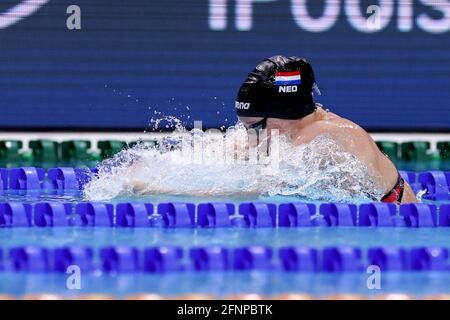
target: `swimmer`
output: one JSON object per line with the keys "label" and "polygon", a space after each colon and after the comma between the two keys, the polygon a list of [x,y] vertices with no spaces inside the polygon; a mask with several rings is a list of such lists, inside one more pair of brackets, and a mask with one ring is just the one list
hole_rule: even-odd
{"label": "swimmer", "polygon": [[[259,137],[269,137],[264,144],[256,139],[249,139],[241,145],[234,146],[237,153],[244,155],[248,148],[254,149],[262,145],[270,156],[273,144],[270,140],[272,130],[278,130],[279,134],[295,154],[287,157],[290,164],[293,160],[295,169],[295,163],[316,162],[324,178],[320,183],[312,187],[326,192],[330,185],[350,195],[354,193],[357,197],[362,194],[372,200],[399,204],[404,203],[418,202],[413,190],[400,175],[393,163],[379,149],[369,134],[356,124],[324,109],[321,105],[313,102],[313,91],[318,91],[312,67],[304,58],[276,56],[263,61],[248,76],[238,91],[235,107],[241,128],[247,128],[249,134],[263,128],[267,131]],[[212,188],[211,181],[204,181],[201,176],[188,174],[185,179],[189,182],[182,186],[178,183],[170,183],[170,180],[179,181],[178,171],[158,174],[152,172],[151,160],[135,161],[125,174],[127,182],[123,193],[141,194],[172,194],[196,196],[252,196],[266,194],[269,187],[275,186],[275,194],[290,195],[297,194],[295,176],[290,180],[283,177],[279,181],[269,174],[255,172],[254,178],[248,181],[240,180],[230,186],[226,183]],[[296,151],[303,146],[313,149],[298,150],[298,161]],[[204,183],[193,183],[189,180],[197,180]],[[289,188],[294,184],[293,193]],[[327,172],[332,173],[328,178]],[[309,174],[303,171],[302,175]]]}
{"label": "swimmer", "polygon": [[313,102],[313,92],[318,91],[312,66],[308,61],[302,58],[294,57],[274,56],[263,61],[250,73],[240,88],[235,105],[238,118],[247,128],[272,130],[277,129],[280,135],[286,136],[294,146],[308,143],[317,137],[323,135],[330,137],[347,152],[358,158],[367,168],[374,181],[384,193],[383,197],[372,200],[391,203],[412,203],[419,202],[410,186],[400,175],[395,166],[386,155],[381,152],[369,134],[359,126],[351,121],[326,110],[319,104]]}

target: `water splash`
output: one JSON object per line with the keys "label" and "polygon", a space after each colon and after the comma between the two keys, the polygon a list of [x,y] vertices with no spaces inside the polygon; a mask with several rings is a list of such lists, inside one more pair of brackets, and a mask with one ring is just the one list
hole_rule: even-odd
{"label": "water splash", "polygon": [[[160,140],[159,147],[147,147],[139,144],[129,149],[124,150],[112,158],[104,161],[98,166],[99,171],[86,186],[84,190],[85,198],[93,201],[112,199],[116,197],[155,194],[186,195],[213,197],[256,195],[263,197],[272,196],[296,196],[312,200],[341,201],[366,201],[370,199],[380,199],[382,194],[371,177],[366,166],[353,155],[344,151],[342,147],[327,135],[318,136],[308,144],[294,146],[284,137],[280,137],[276,171],[269,168],[273,159],[269,158],[269,163],[250,163],[248,155],[257,152],[256,148],[249,147],[247,132],[241,124],[229,127],[224,135],[208,135],[198,129],[187,131],[173,118],[176,128],[173,134]],[[196,148],[185,148],[194,144],[197,138],[201,142],[202,150],[201,156]],[[230,158],[235,161],[225,161]]]}
{"label": "water splash", "polygon": [[416,198],[420,201],[424,200],[423,199],[423,197],[426,193],[427,195],[428,190],[426,189],[422,189],[424,190],[419,190],[416,195]]}

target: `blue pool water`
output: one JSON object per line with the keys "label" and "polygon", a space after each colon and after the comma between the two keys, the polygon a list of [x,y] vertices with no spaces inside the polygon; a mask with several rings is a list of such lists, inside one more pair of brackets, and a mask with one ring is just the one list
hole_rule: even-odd
{"label": "blue pool water", "polygon": [[17,295],[47,292],[69,296],[91,293],[106,293],[121,297],[135,293],[157,293],[169,296],[190,293],[206,293],[221,297],[228,294],[243,293],[256,293],[268,295],[297,292],[321,296],[338,293],[353,293],[367,296],[401,292],[419,297],[432,294],[449,292],[448,285],[450,278],[450,273],[387,273],[381,277],[381,290],[368,290],[366,284],[368,275],[364,273],[332,274],[318,274],[267,272],[254,272],[212,273],[179,273],[159,275],[150,274],[88,275],[82,277],[81,290],[70,290],[66,289],[67,276],[63,274],[54,274],[42,275],[1,273],[0,278],[0,292]]}
{"label": "blue pool water", "polygon": [[[326,273],[288,273],[275,270],[271,271],[209,272],[174,272],[163,274],[136,273],[130,274],[103,274],[99,271],[81,275],[81,290],[69,290],[66,286],[67,275],[55,273],[22,273],[0,272],[0,293],[19,295],[31,293],[54,293],[68,295],[78,295],[88,293],[109,293],[120,297],[128,294],[146,292],[173,295],[192,292],[213,294],[219,296],[234,293],[257,293],[270,295],[278,293],[295,292],[307,293],[320,296],[337,293],[351,293],[371,295],[393,292],[409,293],[419,296],[435,293],[450,293],[450,272],[389,272],[382,274],[381,290],[369,290],[366,285],[368,274],[364,271],[359,272],[334,274]],[[0,241],[2,249],[25,245],[36,245],[48,248],[67,246],[89,246],[95,248],[110,246],[131,246],[139,248],[158,246],[177,246],[185,248],[200,246],[208,246],[237,247],[255,245],[268,246],[274,248],[286,246],[304,246],[318,248],[330,246],[353,246],[363,248],[383,246],[406,247],[434,246],[450,248],[450,230],[446,228],[369,228],[356,227],[316,228],[264,228],[258,229],[226,228],[222,229],[148,228],[99,228],[66,227],[44,228],[0,228]],[[161,196],[117,199],[113,202],[138,201],[157,203],[167,201],[184,201],[197,202],[220,201],[237,202],[256,200],[263,200],[277,203],[298,201],[298,198],[288,197],[256,198],[237,198],[231,199]],[[9,201],[19,201],[33,203],[40,201],[83,202],[80,194],[73,193],[63,194],[20,194],[16,192],[0,195],[0,202]]]}
{"label": "blue pool water", "polygon": [[[278,271],[248,271],[243,272],[210,272],[206,273],[188,272],[157,274],[134,273],[130,274],[102,274],[101,272],[82,275],[82,290],[69,290],[66,286],[67,275],[51,273],[20,273],[0,272],[0,292],[18,295],[47,292],[69,295],[78,295],[84,293],[108,293],[121,296],[133,293],[148,292],[170,295],[194,292],[210,293],[220,296],[229,293],[249,292],[264,294],[271,294],[289,292],[299,292],[321,295],[337,293],[355,293],[369,295],[390,292],[402,292],[416,295],[449,292],[450,272],[406,272],[400,273],[390,272],[382,274],[382,285],[380,290],[368,290],[366,284],[368,275],[364,271],[353,273],[330,274],[324,273],[289,273]],[[187,248],[195,246],[212,245],[231,247],[250,245],[259,245],[276,247],[301,245],[320,248],[327,246],[354,246],[365,248],[382,245],[407,247],[420,246],[439,246],[450,247],[449,231],[444,228],[424,228],[420,229],[394,228],[308,228],[268,229],[145,229],[78,228],[14,228],[0,230],[0,241],[3,247],[38,244],[49,248],[67,245],[84,245],[96,248],[113,245],[135,246],[140,248],[152,246],[173,245]]]}

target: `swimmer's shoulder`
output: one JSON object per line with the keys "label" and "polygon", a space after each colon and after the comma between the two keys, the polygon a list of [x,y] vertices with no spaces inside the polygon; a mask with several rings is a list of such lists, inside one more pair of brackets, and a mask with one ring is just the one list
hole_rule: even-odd
{"label": "swimmer's shoulder", "polygon": [[321,107],[319,107],[315,113],[315,121],[309,125],[307,129],[312,131],[323,132],[327,132],[331,133],[336,131],[340,131],[350,129],[363,129],[351,121],[336,114],[332,112],[326,110]]}
{"label": "swimmer's shoulder", "polygon": [[331,134],[331,136],[333,131],[334,131],[333,126],[333,125],[328,122],[321,120],[320,121],[316,121],[310,124],[306,127],[299,131],[296,138],[294,140],[294,144],[297,145],[311,142],[314,139],[318,136],[322,135]]}
{"label": "swimmer's shoulder", "polygon": [[337,135],[346,134],[351,134],[357,136],[361,138],[369,135],[362,127],[350,120],[340,116],[334,113],[324,111],[327,112],[321,116],[318,121],[312,124],[316,130],[322,130],[327,132],[331,134],[339,134]]}
{"label": "swimmer's shoulder", "polygon": [[356,139],[361,142],[367,139],[371,139],[367,132],[362,128],[360,126],[349,120],[327,111],[326,114],[323,114],[315,121],[302,130],[296,140],[294,144],[308,143],[316,137],[320,135],[328,135],[337,140],[346,141]]}

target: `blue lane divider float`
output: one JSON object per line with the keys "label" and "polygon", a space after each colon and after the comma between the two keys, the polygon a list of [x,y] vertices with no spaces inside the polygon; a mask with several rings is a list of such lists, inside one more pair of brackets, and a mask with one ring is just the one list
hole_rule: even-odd
{"label": "blue lane divider float", "polygon": [[405,204],[400,206],[400,214],[405,220],[407,226],[410,227],[437,227],[437,210],[435,205],[431,204],[417,203],[419,204]]}
{"label": "blue lane divider float", "polygon": [[439,215],[439,226],[444,227],[450,227],[450,204],[445,204],[440,206]]}
{"label": "blue lane divider float", "polygon": [[100,250],[100,255],[102,267],[103,271],[111,273],[128,272],[134,272],[139,271],[139,253],[136,248],[124,247],[108,247]]}
{"label": "blue lane divider float", "polygon": [[98,227],[114,227],[114,208],[112,204],[104,203],[80,203],[76,205],[76,212],[78,215],[81,226]]}
{"label": "blue lane divider float", "polygon": [[235,270],[269,270],[273,268],[272,261],[272,257],[273,253],[271,248],[267,247],[253,246],[252,247],[238,248],[234,249],[234,258],[233,258]]}
{"label": "blue lane divider float", "polygon": [[234,205],[229,203],[201,203],[197,205],[190,203],[158,203],[156,213],[152,203],[121,203],[117,204],[90,202],[75,204],[51,201],[32,204],[17,202],[0,203],[0,227],[66,227],[70,226],[95,227],[160,228],[164,227],[201,228],[242,227],[263,228],[310,227],[450,227],[450,204],[443,204],[438,208],[435,204],[425,203],[403,204],[399,206],[385,203],[367,203],[357,206],[353,204],[333,203],[321,204],[318,211],[314,204],[300,203],[284,203],[279,205],[268,203],[244,203],[239,206],[240,214],[236,214]]}
{"label": "blue lane divider float", "polygon": [[399,172],[402,177],[407,183],[411,185],[412,184],[416,183],[417,176],[416,172],[410,171],[405,171],[401,170]]}
{"label": "blue lane divider float", "polygon": [[153,273],[158,272],[170,272],[183,271],[182,261],[183,257],[183,252],[182,248],[176,247],[158,247],[156,248],[148,248],[144,250],[144,271]]}
{"label": "blue lane divider float", "polygon": [[1,192],[8,189],[8,169],[4,168],[0,168],[0,192]]}
{"label": "blue lane divider float", "polygon": [[94,266],[93,261],[94,251],[92,248],[84,247],[64,247],[62,248],[58,248],[54,250],[54,271],[66,273],[70,266],[74,266],[78,267],[80,271],[85,272],[89,272],[94,270]]}
{"label": "blue lane divider float", "polygon": [[375,265],[379,267],[381,271],[401,271],[407,269],[407,251],[402,248],[377,247],[379,248],[372,248],[368,250],[368,259],[370,265]]}
{"label": "blue lane divider float", "polygon": [[269,203],[258,203],[241,203],[239,206],[239,213],[243,216],[246,223],[249,227],[276,227],[276,205]]}
{"label": "blue lane divider float", "polygon": [[427,248],[415,248],[411,250],[411,264],[410,266],[411,270],[420,271],[424,270],[433,271],[446,271],[449,267],[448,262],[449,252],[447,248]]}
{"label": "blue lane divider float", "polygon": [[153,214],[154,209],[152,204],[136,203],[121,203],[116,206],[116,225],[120,227],[134,227],[132,228],[141,227],[150,227],[150,221],[149,217]]}
{"label": "blue lane divider float", "polygon": [[68,203],[52,202],[43,202],[35,204],[34,209],[34,225],[40,227],[48,227],[65,226],[69,226],[70,224],[69,218],[72,211],[72,204]]}
{"label": "blue lane divider float", "polygon": [[53,169],[48,169],[47,174],[53,185],[53,189],[60,190],[77,190],[81,187],[76,173],[74,168],[51,168]]}
{"label": "blue lane divider float", "polygon": [[368,266],[378,266],[383,272],[420,271],[431,271],[450,272],[449,249],[438,247],[415,247],[411,248],[379,247],[364,249],[356,247],[329,247],[321,249],[305,247],[284,247],[277,249],[267,247],[255,246],[234,248],[218,247],[197,247],[184,249],[180,247],[155,247],[139,249],[134,247],[112,246],[94,250],[89,247],[66,247],[50,249],[32,246],[25,246],[6,249],[0,248],[0,271],[25,272],[67,272],[67,269],[76,266],[82,272],[129,273],[143,272],[148,273],[188,272],[245,271],[311,272],[334,273],[365,272]]}
{"label": "blue lane divider float", "polygon": [[157,208],[158,214],[164,217],[164,221],[168,221],[168,227],[196,227],[195,214],[195,205],[192,203],[188,203],[174,202],[172,203],[160,203]]}
{"label": "blue lane divider float", "polygon": [[81,190],[85,184],[89,182],[93,174],[99,171],[95,168],[90,169],[84,168],[75,168],[67,167],[51,168],[46,171],[45,169],[33,167],[22,167],[18,168],[0,168],[0,190],[56,190],[60,191],[71,190]]}
{"label": "blue lane divider float", "polygon": [[0,203],[0,226],[9,227],[32,227],[32,205],[28,204],[16,202],[10,202],[8,203]]}
{"label": "blue lane divider float", "polygon": [[332,203],[325,203],[320,206],[320,212],[323,216],[328,226],[342,226],[347,227],[356,226],[357,218],[357,206],[354,204]]}
{"label": "blue lane divider float", "polygon": [[45,175],[45,171],[43,168],[27,167],[20,168],[15,168],[9,169],[8,181],[9,179],[9,189],[16,190],[37,190],[41,189],[41,185],[44,179]]}
{"label": "blue lane divider float", "polygon": [[[316,207],[314,204],[306,203],[288,203],[279,205],[278,212],[278,227],[309,227],[315,225],[321,225],[317,222],[321,219],[323,226],[326,223],[323,218],[323,216],[318,216],[314,219],[316,211]],[[320,217],[320,219],[317,218]]]}
{"label": "blue lane divider float", "polygon": [[335,248],[328,248],[324,249],[323,254],[323,270],[327,272],[354,272],[362,270],[361,257],[362,259],[362,251],[360,248],[346,247],[337,247]]}
{"label": "blue lane divider float", "polygon": [[13,271],[22,272],[47,272],[51,270],[50,263],[49,250],[45,248],[34,247],[30,246],[22,247],[13,248],[9,251],[11,262],[11,266]]}
{"label": "blue lane divider float", "polygon": [[427,190],[423,197],[426,199],[435,200],[450,200],[449,184],[450,185],[449,175],[442,171],[430,171],[428,172],[424,172],[419,175],[418,179],[421,185],[421,190]]}
{"label": "blue lane divider float", "polygon": [[[400,217],[396,216],[397,211],[397,207],[395,204],[383,203],[370,203],[360,205],[359,210],[359,226],[368,227],[383,227],[404,226],[404,220]],[[399,217],[402,221],[401,223],[397,223]]]}
{"label": "blue lane divider float", "polygon": [[201,247],[199,248],[193,248],[189,250],[189,255],[192,260],[192,264],[193,270],[198,271],[222,271],[230,269],[229,260],[229,253],[227,248],[217,247]]}
{"label": "blue lane divider float", "polygon": [[304,247],[288,247],[279,249],[279,257],[283,270],[293,272],[315,272],[319,271],[319,254],[317,249],[310,248]]}
{"label": "blue lane divider float", "polygon": [[[29,190],[52,189],[61,191],[66,190],[78,190],[83,188],[84,184],[88,183],[94,174],[98,172],[97,168],[77,168],[65,167],[51,168],[46,171],[42,168],[30,167],[21,167],[19,168],[0,168],[0,190],[4,190],[8,189],[15,190]],[[434,200],[446,200],[450,199],[449,191],[450,187],[450,172],[438,171],[430,171],[419,173],[407,171],[400,171],[400,175],[410,184],[416,193],[421,190],[427,189],[428,191],[425,197]]]}
{"label": "blue lane divider float", "polygon": [[204,203],[198,205],[197,210],[197,225],[200,227],[229,227],[233,226],[232,220],[233,221],[232,217],[235,213],[235,208],[234,204],[230,203]]}
{"label": "blue lane divider float", "polygon": [[410,171],[399,171],[400,174],[405,181],[410,185],[416,195],[419,191],[423,190],[422,189],[422,185],[418,182],[417,181],[418,174],[416,172]]}

